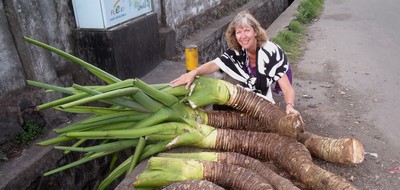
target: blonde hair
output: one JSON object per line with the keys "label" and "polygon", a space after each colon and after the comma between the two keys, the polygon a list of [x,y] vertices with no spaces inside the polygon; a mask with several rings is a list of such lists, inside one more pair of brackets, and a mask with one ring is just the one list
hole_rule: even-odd
{"label": "blonde hair", "polygon": [[250,13],[246,11],[242,11],[236,15],[230,23],[226,31],[225,38],[227,42],[230,49],[234,49],[235,50],[240,51],[242,47],[240,45],[237,41],[236,39],[235,32],[235,28],[243,26],[247,24],[251,26],[253,28],[257,35],[255,37],[257,41],[257,47],[261,47],[268,39],[268,37],[265,30],[260,24]]}

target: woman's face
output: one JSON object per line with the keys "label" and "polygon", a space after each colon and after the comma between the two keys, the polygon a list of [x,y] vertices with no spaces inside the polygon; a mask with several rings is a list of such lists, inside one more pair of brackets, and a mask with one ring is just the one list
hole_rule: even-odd
{"label": "woman's face", "polygon": [[235,33],[236,39],[238,42],[242,47],[243,48],[249,51],[255,51],[257,46],[257,42],[256,38],[255,38],[257,34],[254,30],[249,24],[244,24],[246,25],[240,26],[235,28]]}

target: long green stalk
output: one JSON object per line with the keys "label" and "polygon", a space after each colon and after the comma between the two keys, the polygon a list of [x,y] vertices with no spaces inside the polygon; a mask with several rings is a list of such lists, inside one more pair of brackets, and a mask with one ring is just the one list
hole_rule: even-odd
{"label": "long green stalk", "polygon": [[167,134],[153,135],[147,136],[148,141],[154,142],[158,142],[164,140],[172,140],[178,136],[175,134],[170,133],[172,134]]}
{"label": "long green stalk", "polygon": [[46,44],[33,39],[27,37],[23,37],[24,40],[30,43],[38,46],[48,50],[57,54],[75,63],[76,63],[85,68],[93,74],[101,79],[108,84],[117,83],[115,82],[120,82],[121,80],[114,76],[90,64],[72,55],[58,49]]}
{"label": "long green stalk", "polygon": [[[42,110],[53,107],[63,104],[78,100],[86,97],[91,96],[87,93],[84,92],[80,93],[69,96],[46,103],[39,106],[37,106],[37,110]],[[125,80],[123,81],[105,86],[102,86],[94,90],[96,90],[100,92],[105,92],[123,88],[132,87],[132,80]]]}
{"label": "long green stalk", "polygon": [[[77,147],[81,145],[88,140],[86,139],[80,139],[74,143],[71,147]],[[66,150],[65,149],[64,154],[68,154],[70,151],[71,150]]]}
{"label": "long green stalk", "polygon": [[128,109],[109,108],[104,107],[86,106],[73,106],[75,107],[65,108],[66,109],[55,108],[56,110],[73,113],[84,114],[105,115],[115,113],[128,112],[132,112],[132,110]]}
{"label": "long green stalk", "polygon": [[47,84],[35,81],[29,80],[27,80],[27,84],[33,86],[39,87],[41,88],[50,89],[54,91],[63,93],[68,94],[73,94],[75,93],[71,90],[63,87],[61,87],[54,85]]}
{"label": "long green stalk", "polygon": [[143,113],[136,111],[133,110],[129,111],[117,112],[105,115],[101,115],[96,117],[89,118],[82,121],[81,124],[95,123],[98,122],[115,118],[127,116],[142,115],[149,116],[149,114],[147,113]]}
{"label": "long green stalk", "polygon": [[88,97],[84,98],[71,102],[61,105],[60,104],[60,108],[67,108],[84,104],[96,101],[108,99],[118,97],[120,97],[124,95],[130,95],[135,93],[139,90],[138,89],[133,87],[129,87],[129,88],[120,89],[103,93],[101,94],[95,95]]}
{"label": "long green stalk", "polygon": [[67,137],[64,135],[59,135],[59,136],[52,138],[36,143],[36,145],[45,146],[53,145],[56,144],[69,141],[72,140],[76,139],[71,137]]}
{"label": "long green stalk", "polygon": [[137,146],[139,144],[139,140],[137,139],[133,139],[131,140],[121,140],[109,143],[103,144],[98,145],[89,147],[74,147],[60,146],[56,146],[53,148],[60,150],[64,150],[82,152],[98,152],[111,151],[117,149],[123,149]]}
{"label": "long green stalk", "polygon": [[127,176],[132,172],[134,168],[137,164],[139,160],[140,156],[142,153],[144,147],[146,143],[146,139],[144,137],[140,137],[137,146],[133,155],[133,157],[128,170],[127,171],[126,176]]}
{"label": "long green stalk", "polygon": [[[147,112],[150,111],[139,104],[134,101],[133,101],[129,99],[121,97],[125,95],[126,94],[120,93],[122,94],[118,94],[119,93],[118,91],[130,89],[134,89],[134,87],[128,87],[126,88],[117,89],[113,91],[112,92],[117,94],[119,95],[116,97],[112,98],[108,98],[99,100],[110,104],[114,104],[127,107],[134,110],[143,112]],[[104,93],[97,91],[98,90],[88,88],[80,85],[74,84],[73,87],[77,89],[87,93],[93,96],[97,95],[99,96]],[[110,91],[106,93],[112,93]]]}
{"label": "long green stalk", "polygon": [[120,152],[117,152],[113,153],[109,166],[110,170],[110,171],[114,168],[119,158],[119,156]]}
{"label": "long green stalk", "polygon": [[136,122],[129,121],[127,122],[113,123],[112,125],[108,125],[106,124],[99,126],[95,128],[91,128],[90,130],[102,131],[113,130],[120,130],[132,128],[132,126],[134,126]]}
{"label": "long green stalk", "polygon": [[159,124],[165,121],[175,121],[177,122],[182,121],[181,117],[175,112],[167,107],[162,107],[164,108],[161,108],[156,112],[152,114],[148,117],[138,122],[134,125],[134,128],[142,128]]}
{"label": "long green stalk", "polygon": [[174,87],[168,86],[164,88],[158,89],[161,91],[168,94],[178,97],[186,96],[189,92],[189,90],[183,85],[181,86]]}
{"label": "long green stalk", "polygon": [[[167,83],[159,83],[155,84],[147,84],[154,88],[158,90],[159,90],[163,91],[164,89],[171,88],[169,84]],[[92,89],[96,89],[100,87],[102,87],[102,85],[85,85],[85,87]],[[65,88],[67,90],[72,90],[70,91],[76,92],[77,90],[75,88],[71,87],[62,87]],[[54,90],[48,90],[48,92],[52,92]],[[128,80],[132,80],[132,81],[136,79],[125,79]]]}
{"label": "long green stalk", "polygon": [[[122,163],[107,176],[99,185],[98,189],[101,190],[105,189],[114,181],[124,174],[128,169],[129,165],[133,159],[133,155],[132,155]],[[139,159],[141,161],[157,153],[167,150],[165,146],[170,141],[161,141],[160,143],[147,145],[144,149],[142,154]]]}
{"label": "long green stalk", "polygon": [[162,104],[156,101],[147,95],[142,91],[141,90],[136,93],[132,95],[132,97],[136,102],[140,104],[144,107],[151,112],[155,112],[164,107]]}
{"label": "long green stalk", "polygon": [[178,98],[177,98],[174,96],[163,92],[147,84],[139,79],[137,79],[133,81],[134,86],[138,87],[140,89],[154,99],[163,104],[167,106],[170,106],[178,102]]}
{"label": "long green stalk", "polygon": [[133,155],[128,158],[116,168],[100,183],[97,189],[99,190],[103,190],[107,188],[112,182],[116,180],[125,173],[128,168],[129,164],[131,161],[133,157]]}
{"label": "long green stalk", "polygon": [[165,151],[169,149],[165,146],[171,141],[169,140],[163,140],[157,143],[147,145],[144,149],[142,154],[139,159],[139,160],[143,160],[156,154]]}
{"label": "long green stalk", "polygon": [[111,154],[115,152],[120,151],[120,149],[116,149],[112,151],[100,152],[92,154],[89,155],[91,156],[84,157],[79,160],[76,161],[60,167],[56,169],[49,171],[45,173],[44,172],[44,176],[48,176],[59,172],[65,170],[79,165],[95,159],[106,156],[107,155]]}
{"label": "long green stalk", "polygon": [[118,138],[124,139],[125,138],[138,138],[142,136],[146,136],[159,133],[163,131],[164,130],[176,130],[177,132],[181,132],[184,130],[190,130],[190,126],[186,124],[175,122],[170,122],[168,123],[164,123],[144,128],[138,128],[123,130],[101,131],[78,132],[69,132],[64,134],[68,137],[81,138],[94,139],[98,139],[103,137]]}
{"label": "long green stalk", "polygon": [[76,131],[97,130],[94,128],[103,128],[108,125],[110,129],[111,128],[115,129],[116,128],[112,126],[115,125],[125,125],[121,123],[130,123],[145,120],[143,119],[148,118],[149,114],[136,114],[134,115],[127,115],[116,117],[100,120],[99,121],[86,123],[82,122],[75,123],[65,127],[64,128],[54,129],[55,132],[60,133],[64,133]]}

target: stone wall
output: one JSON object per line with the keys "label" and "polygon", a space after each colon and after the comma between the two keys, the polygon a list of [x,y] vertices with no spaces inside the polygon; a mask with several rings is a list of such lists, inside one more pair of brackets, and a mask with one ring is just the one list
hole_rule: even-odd
{"label": "stone wall", "polygon": [[9,148],[5,144],[11,141],[20,130],[26,116],[30,115],[39,116],[42,114],[46,115],[47,125],[50,125],[59,115],[34,112],[33,106],[61,96],[41,93],[37,90],[30,88],[26,85],[26,80],[33,80],[48,83],[61,85],[66,84],[71,84],[74,77],[83,73],[81,68],[71,66],[66,60],[47,51],[29,44],[23,40],[24,36],[39,40],[45,43],[48,43],[57,48],[73,53],[75,41],[72,32],[75,26],[70,1],[65,0],[59,1],[23,1],[5,0],[0,3],[0,39],[3,41],[0,44],[0,106],[2,106],[0,113],[0,130],[4,132],[0,134],[0,143],[2,150]]}
{"label": "stone wall", "polygon": [[[200,15],[208,10],[213,9],[222,3],[229,0],[210,0],[206,1],[202,0],[187,1],[177,0],[153,0],[153,4],[154,10],[158,15],[159,24],[170,28],[175,29],[179,28],[182,24],[188,20],[196,17]],[[236,0],[233,1],[236,2]]]}

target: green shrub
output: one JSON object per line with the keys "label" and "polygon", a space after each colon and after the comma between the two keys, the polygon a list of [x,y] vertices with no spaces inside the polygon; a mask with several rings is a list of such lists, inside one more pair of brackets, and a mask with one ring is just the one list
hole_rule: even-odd
{"label": "green shrub", "polygon": [[323,5],[324,1],[322,0],[304,0],[299,4],[298,8],[298,12],[295,14],[296,18],[289,23],[288,27],[280,32],[274,37],[271,38],[271,40],[279,45],[287,55],[290,62],[294,63],[302,56],[303,52],[301,45],[304,41],[304,37],[306,30],[304,24],[310,23],[313,19],[317,18],[322,10]]}
{"label": "green shrub", "polygon": [[0,160],[8,160],[7,155],[2,151],[0,151]]}
{"label": "green shrub", "polygon": [[23,128],[24,130],[17,135],[16,140],[18,144],[27,144],[32,141],[37,139],[39,137],[44,134],[45,130],[45,129],[39,126],[35,123],[31,121],[26,121],[23,126]]}
{"label": "green shrub", "polygon": [[301,50],[300,52],[300,47],[303,40],[301,34],[295,33],[288,29],[286,29],[281,31],[278,35],[270,39],[272,41],[278,44],[286,54],[290,62],[295,62],[302,54]]}
{"label": "green shrub", "polygon": [[289,27],[288,27],[290,31],[291,31],[298,34],[304,34],[304,32],[305,30],[303,25],[299,22],[295,20],[293,22],[292,20],[289,24]]}
{"label": "green shrub", "polygon": [[298,7],[298,12],[296,15],[297,22],[298,21],[302,23],[305,24],[309,23],[319,15],[322,9],[323,4],[323,0],[305,0],[301,2]]}

